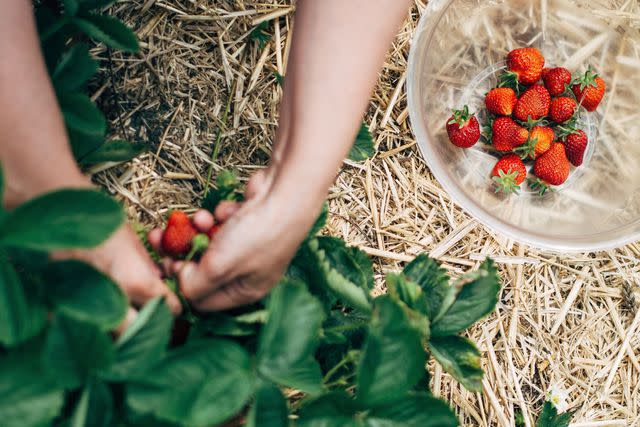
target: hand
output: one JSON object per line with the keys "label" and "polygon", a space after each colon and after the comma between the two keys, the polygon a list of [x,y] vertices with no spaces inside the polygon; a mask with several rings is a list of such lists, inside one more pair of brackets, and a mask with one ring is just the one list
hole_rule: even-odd
{"label": "hand", "polygon": [[[178,277],[182,292],[198,310],[223,310],[251,303],[262,299],[282,277],[291,259],[313,223],[317,211],[297,210],[295,200],[283,200],[271,194],[272,171],[255,174],[248,184],[244,203],[222,202],[215,211],[215,219],[225,224],[213,238],[208,249],[198,263],[175,262],[169,267]],[[193,216],[194,223],[200,231],[205,231],[213,225],[214,217],[206,211],[199,211]],[[149,234],[149,242],[158,249],[162,236],[162,230],[155,230]]]}
{"label": "hand", "polygon": [[[52,256],[56,259],[76,259],[86,262],[110,277],[122,288],[134,305],[140,306],[157,296],[165,296],[168,305],[174,314],[181,312],[181,304],[176,295],[162,282],[160,270],[151,259],[143,245],[127,223],[118,229],[108,240],[98,247],[88,250],[75,250],[59,252]],[[124,326],[131,321],[134,313],[130,310]]]}

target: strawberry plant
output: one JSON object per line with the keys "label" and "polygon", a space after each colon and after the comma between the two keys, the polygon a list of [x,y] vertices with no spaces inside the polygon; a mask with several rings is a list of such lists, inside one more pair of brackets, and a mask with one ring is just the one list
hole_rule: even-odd
{"label": "strawberry plant", "polygon": [[146,145],[119,140],[106,141],[107,121],[102,113],[89,96],[87,85],[91,78],[97,73],[98,63],[89,52],[90,41],[103,43],[110,49],[116,49],[132,53],[138,52],[139,47],[136,35],[117,18],[101,13],[104,8],[112,4],[116,0],[72,0],[52,1],[41,0],[34,5],[43,54],[62,111],[74,156],[79,163],[84,166],[109,161],[120,162],[129,160],[146,150]]}
{"label": "strawberry plant", "polygon": [[[480,353],[472,342],[458,334],[492,311],[498,299],[499,280],[492,262],[488,260],[477,270],[453,281],[435,261],[422,254],[400,272],[387,274],[388,294],[372,299],[373,267],[366,254],[334,237],[317,235],[327,215],[325,210],[298,251],[284,279],[265,300],[252,306],[219,313],[192,312],[175,321],[162,298],[149,302],[129,328],[114,341],[109,331],[123,320],[127,305],[125,296],[112,281],[85,264],[75,261],[52,261],[46,252],[73,247],[90,247],[104,240],[124,219],[117,204],[97,191],[63,190],[40,197],[2,215],[0,222],[0,368],[3,380],[0,390],[0,415],[5,426],[215,426],[241,414],[236,423],[251,426],[376,426],[458,426],[455,414],[447,403],[430,394],[427,364],[432,357],[468,390],[481,391]],[[41,222],[37,230],[32,229],[37,215]],[[49,213],[43,220],[41,213],[45,208]]]}

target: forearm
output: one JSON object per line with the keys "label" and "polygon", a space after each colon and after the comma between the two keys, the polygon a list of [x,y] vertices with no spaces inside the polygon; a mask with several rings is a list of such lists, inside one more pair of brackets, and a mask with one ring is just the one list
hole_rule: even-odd
{"label": "forearm", "polygon": [[284,97],[281,108],[281,120],[276,150],[277,170],[273,185],[276,194],[297,194],[300,203],[312,207],[324,199],[339,167],[351,147],[386,53],[408,8],[408,0],[298,0],[294,36],[285,82]]}
{"label": "forearm", "polygon": [[80,172],[71,154],[63,121],[51,83],[41,54],[30,0],[14,0],[5,5],[0,16],[0,60],[0,159],[5,177],[6,189],[3,203],[10,206],[52,189],[62,187],[88,186],[89,182]]}

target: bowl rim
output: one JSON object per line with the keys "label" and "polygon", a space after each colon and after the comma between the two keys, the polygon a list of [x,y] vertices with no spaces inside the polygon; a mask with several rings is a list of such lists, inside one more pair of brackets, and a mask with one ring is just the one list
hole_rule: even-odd
{"label": "bowl rim", "polygon": [[628,224],[617,228],[614,236],[607,238],[598,239],[598,237],[609,233],[600,233],[579,237],[565,237],[555,238],[526,230],[497,219],[446,178],[442,166],[435,155],[431,155],[429,147],[432,143],[432,139],[421,118],[415,116],[421,111],[420,102],[421,90],[411,83],[415,80],[418,61],[417,44],[424,37],[429,37],[436,29],[437,24],[447,10],[455,0],[449,0],[439,1],[435,0],[424,10],[412,37],[407,68],[406,86],[410,125],[423,159],[438,182],[459,207],[481,223],[497,233],[519,242],[524,243],[535,248],[556,252],[570,253],[599,251],[613,249],[640,240],[640,230],[632,231],[633,224]]}

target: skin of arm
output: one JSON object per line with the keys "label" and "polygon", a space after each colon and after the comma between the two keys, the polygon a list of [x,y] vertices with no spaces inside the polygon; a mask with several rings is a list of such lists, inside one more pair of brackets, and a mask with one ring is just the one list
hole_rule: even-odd
{"label": "skin of arm", "polygon": [[[267,169],[255,175],[249,182],[246,202],[241,205],[225,203],[217,208],[216,218],[226,223],[198,264],[175,264],[184,294],[201,310],[220,310],[253,302],[263,297],[279,279],[316,217],[339,168],[352,144],[385,55],[409,6],[408,0],[298,0],[292,46],[280,109],[280,121],[271,163]],[[196,223],[210,224],[213,220],[201,211],[196,217]],[[149,235],[152,243],[158,247],[162,232],[156,230]]]}
{"label": "skin of arm", "polygon": [[[0,159],[5,177],[6,187],[3,203],[7,208],[11,208],[29,199],[49,191],[62,188],[90,188],[92,182],[81,173],[71,153],[61,112],[42,57],[33,15],[33,8],[30,0],[13,0],[4,4],[0,18],[0,121]],[[157,295],[166,295],[168,303],[176,313],[181,309],[176,296],[161,282],[160,274],[133,231],[126,225],[117,230],[102,246],[90,251],[72,251],[54,254],[55,258],[72,258],[84,260],[113,278],[124,290],[133,302],[141,304]]]}

